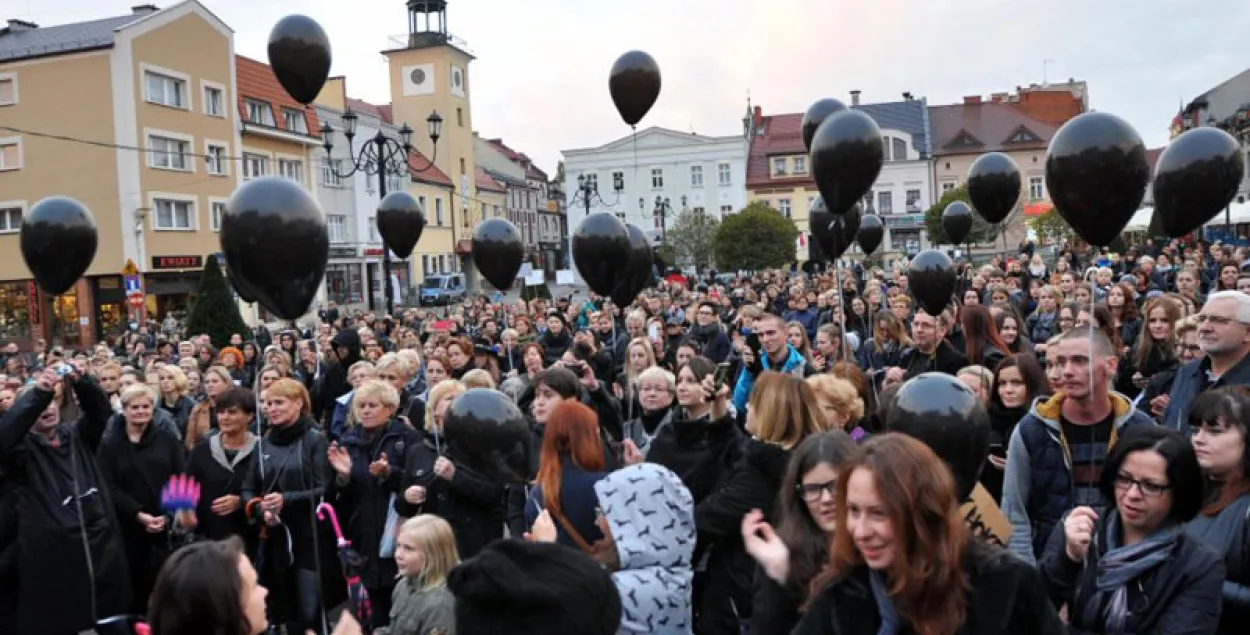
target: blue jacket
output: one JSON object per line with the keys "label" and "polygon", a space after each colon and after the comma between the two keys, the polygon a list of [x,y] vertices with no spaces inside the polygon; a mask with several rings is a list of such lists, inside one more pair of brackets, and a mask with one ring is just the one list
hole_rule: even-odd
{"label": "blue jacket", "polygon": [[[561,512],[570,524],[587,544],[592,545],[603,538],[602,534],[596,523],[596,511],[598,503],[594,488],[595,484],[607,476],[607,472],[586,471],[579,467],[567,456],[561,456],[561,477],[559,503]],[[536,486],[529,491],[524,510],[526,528],[532,527],[534,522],[544,508],[544,496],[541,486]],[[553,512],[552,519],[556,526],[558,543],[575,549],[580,547],[568,533],[562,523],[558,521]]]}
{"label": "blue jacket", "polygon": [[[1073,505],[1070,452],[1059,421],[1062,404],[1066,396],[1061,392],[1051,397],[1037,399],[1029,412],[1016,427],[1009,441],[1001,509],[1013,528],[1007,548],[1033,565],[1042,554],[1054,527]],[[1134,409],[1128,399],[1119,393],[1111,392],[1115,420],[1108,448],[1113,446],[1124,428],[1131,425],[1154,425],[1153,420],[1144,413]]]}
{"label": "blue jacket", "polygon": [[787,321],[796,321],[800,323],[807,333],[809,339],[814,339],[819,323],[819,312],[809,309],[802,311],[788,311],[783,318]]}
{"label": "blue jacket", "polygon": [[[791,345],[787,344],[788,357],[778,372],[794,375],[801,378],[817,373],[816,369],[804,358],[800,352]],[[733,396],[733,404],[738,413],[745,413],[748,401],[753,388],[756,377],[744,366],[738,377]],[[767,354],[761,351],[763,370],[775,370],[770,367],[770,361]]]}
{"label": "blue jacket", "polygon": [[1161,421],[1163,425],[1177,430],[1187,435],[1190,433],[1188,422],[1188,412],[1193,401],[1200,392],[1221,386],[1250,384],[1250,354],[1241,360],[1214,382],[1208,385],[1207,380],[1210,363],[1209,358],[1192,361],[1182,366],[1176,371],[1169,396],[1170,401]]}

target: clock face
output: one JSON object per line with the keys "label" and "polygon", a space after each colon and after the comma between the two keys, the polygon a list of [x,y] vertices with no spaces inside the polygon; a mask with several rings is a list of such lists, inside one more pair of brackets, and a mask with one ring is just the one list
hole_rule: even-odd
{"label": "clock face", "polygon": [[453,82],[456,88],[461,87],[462,78],[461,73],[457,70],[453,75]]}
{"label": "clock face", "polygon": [[410,74],[410,78],[411,82],[415,85],[419,85],[425,82],[426,76],[424,69],[414,69]]}

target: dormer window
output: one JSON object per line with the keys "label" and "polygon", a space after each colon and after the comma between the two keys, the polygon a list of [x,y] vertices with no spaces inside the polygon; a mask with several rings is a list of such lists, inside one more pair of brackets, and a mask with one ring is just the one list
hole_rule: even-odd
{"label": "dormer window", "polygon": [[252,99],[244,99],[247,112],[247,118],[250,123],[271,127],[275,127],[275,121],[273,111],[271,106],[268,102]]}
{"label": "dormer window", "polygon": [[1008,143],[1031,143],[1040,141],[1040,139],[1026,128],[1020,127],[1016,132],[1008,141]]}
{"label": "dormer window", "polygon": [[787,174],[787,159],[784,157],[778,157],[773,159],[773,174],[776,176],[783,176]]}
{"label": "dormer window", "polygon": [[301,134],[308,134],[308,131],[305,113],[300,110],[289,108],[283,108],[284,120],[285,129],[289,132]]}
{"label": "dormer window", "polygon": [[801,174],[807,174],[806,157],[801,155],[797,156],[793,157],[794,172],[796,175]]}

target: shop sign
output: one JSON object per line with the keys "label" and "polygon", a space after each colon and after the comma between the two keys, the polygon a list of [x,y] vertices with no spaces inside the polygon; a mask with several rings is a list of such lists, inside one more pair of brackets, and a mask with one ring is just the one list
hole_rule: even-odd
{"label": "shop sign", "polygon": [[181,269],[198,269],[203,267],[203,257],[196,255],[190,255],[186,256],[153,256],[152,261],[152,268],[156,270]]}
{"label": "shop sign", "polygon": [[925,227],[924,214],[913,214],[911,215],[887,215],[883,217],[886,222],[886,226],[890,229],[912,229]]}
{"label": "shop sign", "polygon": [[[351,247],[330,247],[328,256],[331,258],[348,259],[356,257],[356,249]],[[378,250],[379,254],[380,255],[381,250]]]}
{"label": "shop sign", "polygon": [[381,257],[383,254],[383,248],[368,248],[364,248],[362,252],[364,257]]}

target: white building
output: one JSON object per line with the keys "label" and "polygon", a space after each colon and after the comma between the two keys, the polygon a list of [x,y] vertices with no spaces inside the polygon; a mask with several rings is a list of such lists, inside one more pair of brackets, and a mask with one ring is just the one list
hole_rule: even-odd
{"label": "white building", "polygon": [[[652,127],[637,133],[595,148],[563,150],[568,233],[572,234],[588,213],[608,211],[658,237],[663,223],[671,227],[683,210],[700,208],[718,218],[741,209],[747,202],[745,179],[748,144],[741,135],[713,137]],[[665,219],[656,213],[656,198],[668,201]],[[579,179],[598,191],[587,198],[579,187]]]}

